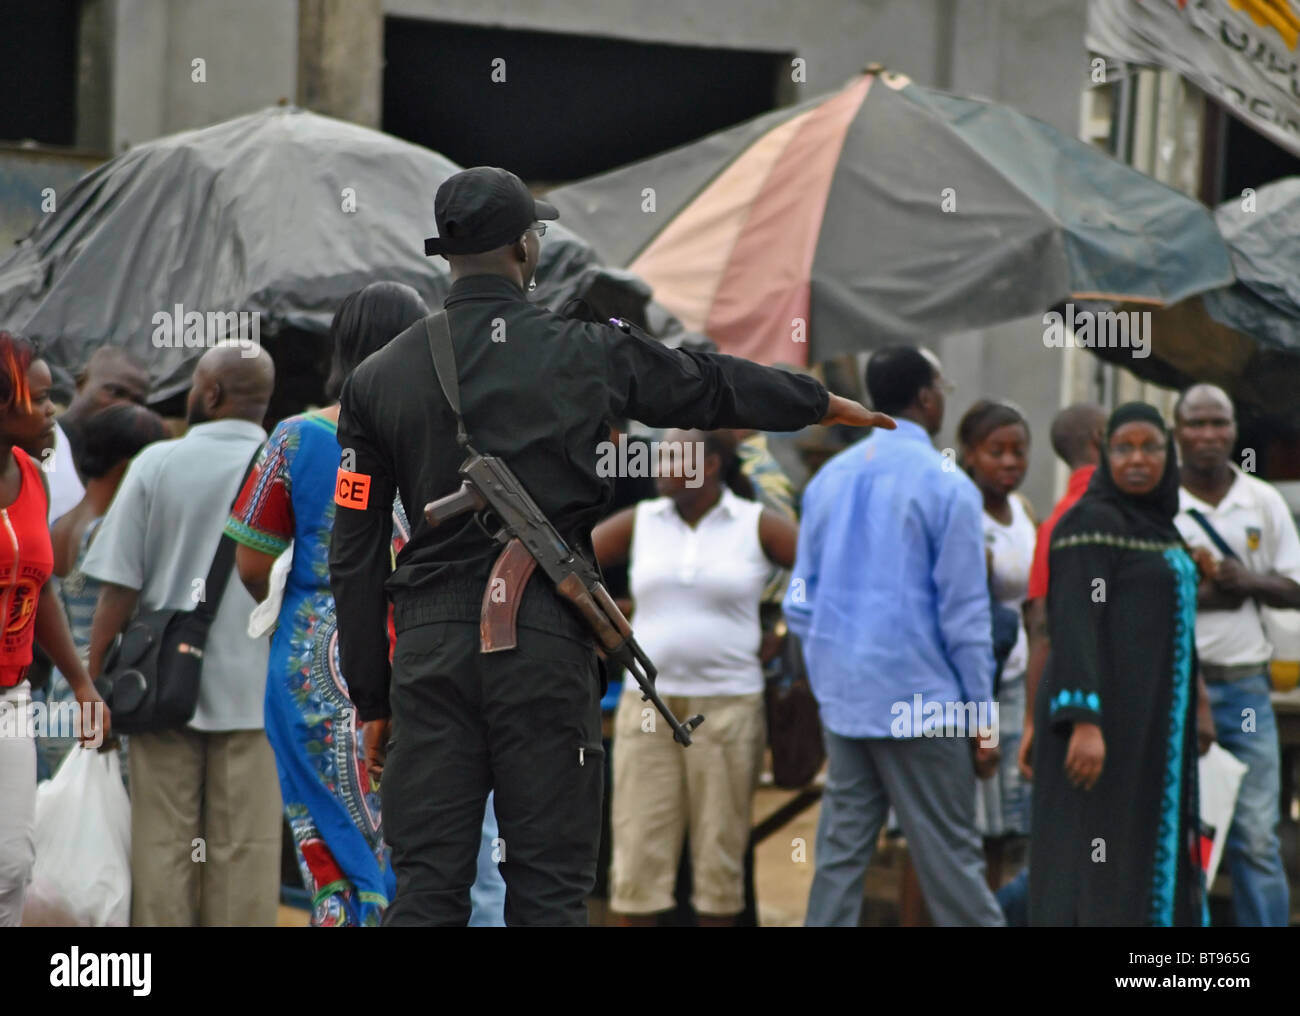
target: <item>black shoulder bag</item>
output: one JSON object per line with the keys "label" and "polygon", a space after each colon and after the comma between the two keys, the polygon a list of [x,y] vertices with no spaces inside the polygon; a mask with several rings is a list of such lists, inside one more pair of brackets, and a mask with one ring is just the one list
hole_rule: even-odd
{"label": "black shoulder bag", "polygon": [[[94,682],[110,711],[113,731],[128,734],[155,732],[182,727],[191,720],[196,709],[205,643],[234,564],[235,542],[223,532],[203,587],[203,597],[193,610],[169,609],[146,612],[132,619],[106,655],[101,675]],[[235,496],[242,490],[262,449],[260,445],[244,472]]]}

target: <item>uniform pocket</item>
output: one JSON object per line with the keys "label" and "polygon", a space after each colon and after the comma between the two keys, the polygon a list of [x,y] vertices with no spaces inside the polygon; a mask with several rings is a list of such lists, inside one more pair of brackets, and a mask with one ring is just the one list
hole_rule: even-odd
{"label": "uniform pocket", "polygon": [[559,662],[580,666],[596,667],[597,659],[594,643],[582,642],[536,629],[519,626],[518,631],[518,643],[515,651],[522,657],[534,662],[548,664]]}
{"label": "uniform pocket", "polygon": [[577,744],[576,755],[577,764],[581,769],[593,765],[604,768],[605,751],[603,744],[586,742]]}
{"label": "uniform pocket", "polygon": [[405,666],[418,667],[428,662],[437,652],[446,641],[446,624],[436,623],[412,628],[398,634],[393,656],[394,663]]}

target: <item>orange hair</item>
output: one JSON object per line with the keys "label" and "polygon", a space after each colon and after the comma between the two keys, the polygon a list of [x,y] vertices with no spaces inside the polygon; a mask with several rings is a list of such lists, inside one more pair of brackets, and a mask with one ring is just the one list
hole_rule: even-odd
{"label": "orange hair", "polygon": [[0,329],[0,410],[6,411],[17,406],[25,412],[31,412],[31,394],[27,378],[27,372],[35,356],[35,348],[29,340]]}

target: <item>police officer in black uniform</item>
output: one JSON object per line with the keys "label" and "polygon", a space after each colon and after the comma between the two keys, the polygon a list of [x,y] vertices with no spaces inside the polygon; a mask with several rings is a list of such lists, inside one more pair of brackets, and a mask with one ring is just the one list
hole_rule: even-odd
{"label": "police officer in black uniform", "polygon": [[[454,418],[438,382],[422,321],[359,365],[342,390],[338,430],[341,458],[329,568],[337,607],[341,667],[364,730],[368,768],[380,782],[385,836],[391,847],[398,889],[384,920],[391,925],[466,925],[485,800],[493,788],[501,837],[496,850],[507,888],[505,919],[510,925],[583,925],[595,873],[603,787],[599,662],[590,631],[538,570],[519,599],[516,649],[482,654],[478,624],[485,583],[500,548],[467,513],[435,529],[424,521],[424,505],[457,489],[462,459]],[[528,302],[546,220],[558,218],[553,206],[533,198],[519,178],[501,169],[480,166],[454,175],[438,188],[434,204],[438,232],[425,249],[449,260],[453,283],[445,303],[455,354],[465,426],[475,450],[503,458],[570,546],[591,558],[590,532],[610,497],[611,480],[597,474],[598,447],[614,419],[630,417],[655,427],[793,430],[815,423],[893,426],[891,419],[830,393],[815,379],[725,356],[672,350],[606,325],[569,320]],[[410,539],[391,567],[392,504],[399,495],[412,526]],[[392,600],[396,637],[390,673],[386,605]]]}

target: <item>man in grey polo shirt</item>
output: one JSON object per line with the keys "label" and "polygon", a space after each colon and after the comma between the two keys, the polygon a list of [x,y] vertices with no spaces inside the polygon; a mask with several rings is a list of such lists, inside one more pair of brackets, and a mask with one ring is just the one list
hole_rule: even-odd
{"label": "man in grey polo shirt", "polygon": [[[247,618],[255,604],[241,582],[227,583],[207,640],[196,712],[186,728],[131,737],[129,756],[132,808],[133,926],[275,925],[277,914],[282,807],[274,758],[263,728],[268,642],[247,636]],[[98,675],[106,650],[136,610],[192,609],[211,565],[244,470],[267,435],[261,426],[275,381],[270,355],[233,346],[210,349],[195,367],[187,412],[189,428],[184,437],[148,446],[132,461],[84,565],[84,573],[104,583],[93,622],[89,670]]]}

